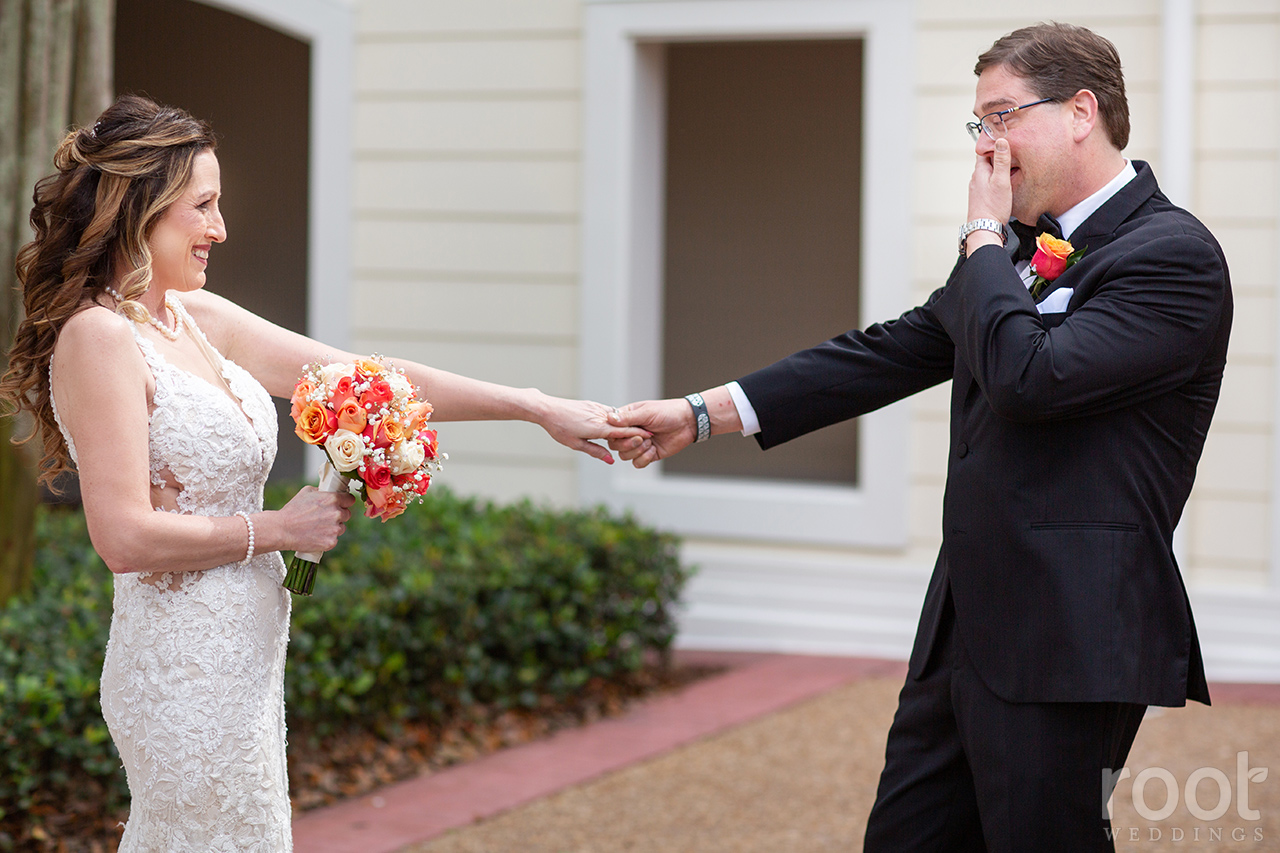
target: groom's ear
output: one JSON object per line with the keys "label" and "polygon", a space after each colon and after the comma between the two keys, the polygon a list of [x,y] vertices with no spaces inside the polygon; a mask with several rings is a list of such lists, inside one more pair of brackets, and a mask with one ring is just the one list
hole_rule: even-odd
{"label": "groom's ear", "polygon": [[1097,97],[1090,89],[1080,89],[1066,104],[1070,111],[1072,121],[1073,139],[1077,143],[1082,142],[1086,139],[1097,129],[1100,114]]}

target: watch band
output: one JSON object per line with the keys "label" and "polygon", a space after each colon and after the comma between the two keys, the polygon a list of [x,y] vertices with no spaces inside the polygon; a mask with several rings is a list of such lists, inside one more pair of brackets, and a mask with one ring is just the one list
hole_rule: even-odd
{"label": "watch band", "polygon": [[692,393],[685,397],[693,409],[697,430],[695,443],[701,443],[711,438],[711,427],[709,413],[704,398],[698,393]]}
{"label": "watch band", "polygon": [[965,252],[965,242],[967,237],[976,230],[987,230],[997,234],[1001,238],[1002,245],[1007,244],[1007,235],[1004,225],[997,220],[989,218],[980,218],[967,222],[961,226],[959,233],[958,250],[962,256]]}

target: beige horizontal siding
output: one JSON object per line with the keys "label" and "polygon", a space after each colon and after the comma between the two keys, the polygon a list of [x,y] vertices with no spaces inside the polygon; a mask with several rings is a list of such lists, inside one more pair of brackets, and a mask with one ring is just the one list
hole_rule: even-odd
{"label": "beige horizontal siding", "polygon": [[1227,255],[1237,299],[1230,353],[1218,411],[1187,512],[1192,577],[1196,582],[1266,586],[1272,561],[1270,538],[1276,513],[1273,474],[1275,447],[1277,313],[1275,299],[1280,217],[1280,132],[1274,107],[1280,97],[1280,3],[1205,0],[1197,5],[1196,102],[1186,107],[1194,113],[1196,168],[1193,209],[1216,234]]}
{"label": "beige horizontal siding", "polygon": [[480,161],[366,161],[357,164],[355,203],[359,210],[427,211],[510,215],[577,216],[580,202],[578,162]]}
{"label": "beige horizontal siding", "polygon": [[1157,17],[1161,11],[1161,0],[1075,0],[1067,6],[1058,0],[1029,0],[992,2],[965,6],[946,0],[914,0],[917,18],[922,25],[944,26],[948,25],[966,29],[979,27],[989,31],[998,31],[980,47],[985,48],[999,34],[1016,27],[1047,20],[1067,20],[1089,26],[1095,26],[1088,19],[1118,20]]}
{"label": "beige horizontal siding", "polygon": [[465,34],[503,32],[526,38],[541,32],[579,29],[581,24],[581,3],[577,0],[360,0],[358,18],[361,38],[392,38],[418,35],[437,38],[453,34]]}
{"label": "beige horizontal siding", "polygon": [[[512,339],[553,343],[573,342],[577,334],[578,303],[576,286],[571,283],[554,284],[516,281],[386,280],[363,278],[356,283],[364,298],[354,308],[353,324],[369,333],[376,329],[385,334],[408,327],[425,336],[441,335]],[[396,305],[395,313],[390,317],[379,306]]]}
{"label": "beige horizontal siding", "polygon": [[580,148],[580,103],[556,93],[548,100],[407,100],[399,101],[358,99],[356,106],[355,144],[358,156],[373,152],[394,152],[411,161],[414,154],[449,152],[456,160],[467,160],[467,153],[574,153]]}
{"label": "beige horizontal siding", "polygon": [[529,273],[574,274],[578,268],[578,231],[574,224],[534,224],[464,221],[417,221],[406,217],[402,219],[360,219],[356,227],[357,246],[353,261],[357,270],[484,271],[508,274]]}
{"label": "beige horizontal siding", "polygon": [[362,42],[356,48],[356,89],[360,95],[474,93],[527,93],[577,91],[581,86],[580,42],[576,37],[525,41],[506,39],[501,40]]}

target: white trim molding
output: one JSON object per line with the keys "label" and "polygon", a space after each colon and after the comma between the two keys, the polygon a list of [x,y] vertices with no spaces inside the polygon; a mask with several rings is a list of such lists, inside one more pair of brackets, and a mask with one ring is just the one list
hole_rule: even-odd
{"label": "white trim molding", "polygon": [[1195,618],[1207,675],[1210,681],[1265,683],[1280,683],[1280,618],[1280,592],[1273,590],[1243,589],[1200,584],[1189,587],[1188,592]]}
{"label": "white trim molding", "polygon": [[[887,319],[903,310],[909,283],[911,149],[900,142],[911,137],[913,94],[911,75],[913,35],[912,5],[894,0],[664,0],[660,2],[588,1],[585,5],[585,44],[581,323],[581,367],[583,396],[619,403],[660,396],[665,44],[677,41],[788,39],[857,37],[864,39],[865,116],[863,178],[860,316],[869,321]],[[602,466],[590,459],[579,462],[579,485],[582,502],[601,502],[682,534],[744,540],[855,547],[898,548],[907,542],[908,409],[900,404],[863,417],[859,423],[860,484],[854,487],[663,475],[659,464],[639,472],[627,465]],[[876,127],[893,127],[894,133],[874,133]]]}
{"label": "white trim molding", "polygon": [[689,541],[682,546],[681,561],[698,567],[687,587],[678,617],[677,646],[684,648],[845,655],[906,660],[911,650],[932,565],[879,559],[862,555],[812,549],[801,551]]}

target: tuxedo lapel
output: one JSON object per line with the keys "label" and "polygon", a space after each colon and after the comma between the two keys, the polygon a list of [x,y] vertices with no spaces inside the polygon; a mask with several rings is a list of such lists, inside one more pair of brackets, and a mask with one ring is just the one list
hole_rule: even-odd
{"label": "tuxedo lapel", "polygon": [[[1139,208],[1153,197],[1159,190],[1154,174],[1146,162],[1134,160],[1133,164],[1137,173],[1135,177],[1077,227],[1069,239],[1075,248],[1096,248],[1110,241],[1116,232]],[[1086,263],[1089,259],[1087,250],[1081,262]]]}

